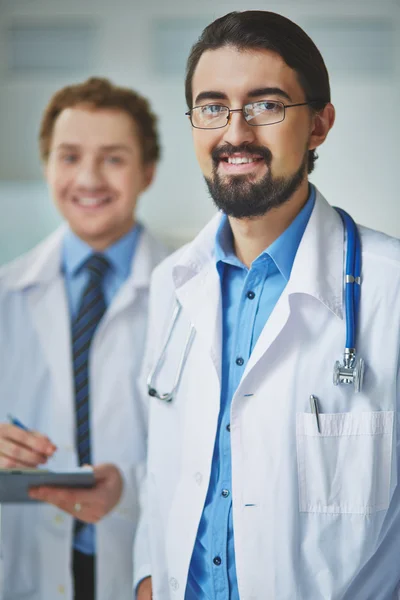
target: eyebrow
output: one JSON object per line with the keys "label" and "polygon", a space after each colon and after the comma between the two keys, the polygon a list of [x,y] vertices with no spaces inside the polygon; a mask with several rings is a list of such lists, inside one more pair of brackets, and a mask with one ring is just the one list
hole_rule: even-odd
{"label": "eyebrow", "polygon": [[[263,88],[257,88],[249,91],[246,95],[250,98],[258,98],[264,96],[279,96],[288,100],[292,102],[292,99],[288,93],[278,87],[265,87]],[[204,100],[227,100],[227,96],[224,92],[215,91],[209,90],[211,91],[205,91],[198,94],[195,99],[195,105]]]}
{"label": "eyebrow", "polygon": [[[121,144],[111,144],[109,145],[105,145],[100,147],[100,151],[111,152],[123,151],[125,152],[132,153],[132,149],[129,146]],[[59,150],[76,150],[80,148],[79,144],[62,143],[56,148]]]}

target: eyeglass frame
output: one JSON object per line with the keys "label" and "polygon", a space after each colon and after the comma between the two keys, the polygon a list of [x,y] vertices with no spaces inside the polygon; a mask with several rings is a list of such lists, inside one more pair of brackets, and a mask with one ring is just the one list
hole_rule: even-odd
{"label": "eyeglass frame", "polygon": [[[225,128],[230,122],[232,113],[241,112],[245,121],[249,126],[254,127],[268,126],[280,123],[284,121],[286,114],[286,109],[288,108],[322,103],[326,104],[326,101],[317,100],[313,100],[301,103],[289,104],[284,104],[283,102],[276,100],[261,100],[253,102],[247,103],[238,109],[230,109],[227,105],[209,103],[207,104],[194,106],[189,111],[185,112],[185,116],[188,116],[192,127],[201,130],[215,130]],[[264,102],[273,102],[282,106],[283,108],[283,117],[279,121],[275,121],[271,123],[255,124],[250,123],[246,118],[244,114],[244,110],[246,106]],[[227,121],[224,125],[216,127],[198,127],[192,124],[192,111],[198,108],[203,108],[207,106],[219,106],[228,109]]]}

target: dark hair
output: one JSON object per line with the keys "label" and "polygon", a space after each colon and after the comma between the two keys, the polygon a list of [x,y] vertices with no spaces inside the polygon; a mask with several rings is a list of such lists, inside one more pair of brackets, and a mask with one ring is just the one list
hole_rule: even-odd
{"label": "dark hair", "polygon": [[[330,91],[329,76],[322,55],[310,37],[296,24],[282,15],[266,11],[246,11],[242,12],[232,12],[216,20],[205,28],[197,42],[192,48],[187,64],[185,86],[185,91],[188,108],[192,108],[192,81],[195,70],[202,54],[208,50],[215,50],[225,46],[234,46],[240,50],[251,49],[264,49],[272,51],[281,56],[287,65],[295,71],[307,101],[313,101],[312,109],[316,111],[322,110],[330,100]],[[312,172],[317,155],[314,149],[309,152],[308,173]]]}
{"label": "dark hair", "polygon": [[44,112],[39,130],[39,146],[42,160],[46,162],[50,152],[52,135],[55,123],[61,112],[65,109],[79,105],[86,104],[96,109],[118,109],[129,115],[135,123],[141,145],[143,164],[156,162],[160,156],[160,146],[156,124],[157,118],[152,112],[148,101],[138,93],[128,88],[120,87],[113,84],[105,78],[93,77],[82,83],[68,86],[61,89],[54,94]]}

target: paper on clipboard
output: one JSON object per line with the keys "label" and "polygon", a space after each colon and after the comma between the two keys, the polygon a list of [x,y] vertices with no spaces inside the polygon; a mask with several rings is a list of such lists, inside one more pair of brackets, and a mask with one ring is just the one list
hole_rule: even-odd
{"label": "paper on clipboard", "polygon": [[73,488],[89,488],[95,486],[95,479],[92,467],[87,466],[74,469],[61,469],[56,472],[44,469],[0,469],[0,503],[16,503],[39,502],[31,498],[28,495],[29,488],[41,485],[70,487]]}

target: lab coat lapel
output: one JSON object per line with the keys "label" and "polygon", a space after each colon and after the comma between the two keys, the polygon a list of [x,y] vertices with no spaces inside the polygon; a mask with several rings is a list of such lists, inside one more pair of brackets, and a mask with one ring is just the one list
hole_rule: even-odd
{"label": "lab coat lapel", "polygon": [[301,241],[294,261],[290,279],[262,331],[243,375],[243,381],[277,338],[289,319],[291,303],[296,301],[296,295],[301,294],[312,296],[318,300],[339,318],[343,320],[343,228],[340,217],[317,190],[316,202],[314,209]]}
{"label": "lab coat lapel", "polygon": [[176,287],[176,292],[178,300],[196,330],[196,336],[200,337],[209,352],[219,380],[221,376],[222,330],[222,313],[220,281],[215,262],[214,253],[214,243],[216,231],[221,217],[217,215],[195,240],[191,246],[189,251],[183,255],[178,265],[175,266],[173,275]]}
{"label": "lab coat lapel", "polygon": [[69,313],[64,281],[61,271],[61,256],[62,230],[57,235],[49,239],[41,248],[40,252],[26,272],[25,278],[26,292],[33,322],[51,373],[56,397],[54,404],[56,408],[58,422],[63,424],[67,430],[72,431],[74,426],[73,401],[73,387],[70,328]]}

